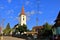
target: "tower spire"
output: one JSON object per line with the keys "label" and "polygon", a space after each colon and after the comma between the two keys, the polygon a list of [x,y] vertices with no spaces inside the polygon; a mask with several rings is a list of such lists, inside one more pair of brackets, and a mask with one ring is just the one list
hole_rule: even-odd
{"label": "tower spire", "polygon": [[21,15],[25,15],[24,10],[24,6],[22,6],[22,8]]}
{"label": "tower spire", "polygon": [[22,10],[20,16],[20,24],[23,25],[25,24],[26,26],[26,16],[24,10],[24,6],[22,6]]}

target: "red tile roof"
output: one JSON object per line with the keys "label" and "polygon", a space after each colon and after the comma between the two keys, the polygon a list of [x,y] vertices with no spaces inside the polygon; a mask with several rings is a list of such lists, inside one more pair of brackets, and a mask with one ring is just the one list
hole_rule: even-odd
{"label": "red tile roof", "polygon": [[33,29],[41,29],[45,27],[42,26],[37,26],[33,27]]}
{"label": "red tile roof", "polygon": [[25,15],[24,10],[24,6],[22,6],[22,10],[20,15]]}

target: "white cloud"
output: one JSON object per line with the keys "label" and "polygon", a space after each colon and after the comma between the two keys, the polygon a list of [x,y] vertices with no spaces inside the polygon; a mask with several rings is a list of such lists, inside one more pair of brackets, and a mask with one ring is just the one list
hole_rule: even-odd
{"label": "white cloud", "polygon": [[30,19],[30,17],[27,17],[27,21],[31,20]]}
{"label": "white cloud", "polygon": [[35,12],[33,9],[32,11],[30,11],[26,12],[27,20],[28,22],[30,20],[30,16],[36,13]]}
{"label": "white cloud", "polygon": [[13,16],[9,16],[8,18],[13,19]]}
{"label": "white cloud", "polygon": [[29,13],[32,13],[28,11],[27,13],[26,11],[27,21],[31,20],[30,19],[31,14]]}
{"label": "white cloud", "polygon": [[14,18],[17,20],[20,20],[19,17]]}
{"label": "white cloud", "polygon": [[53,24],[55,22],[52,21],[49,23]]}
{"label": "white cloud", "polygon": [[12,10],[7,10],[6,12],[9,16],[9,14],[13,14],[14,12],[14,10],[10,9]]}
{"label": "white cloud", "polygon": [[42,11],[38,11],[39,15],[40,14],[44,13]]}
{"label": "white cloud", "polygon": [[32,9],[31,14],[35,14],[35,11],[33,10]]}
{"label": "white cloud", "polygon": [[31,1],[26,1],[26,5],[28,5],[30,2]]}
{"label": "white cloud", "polygon": [[36,14],[36,13],[40,14],[44,13],[41,11],[37,11],[37,12],[34,10],[31,11],[29,12],[30,11],[26,12],[27,17],[28,16],[30,16]]}
{"label": "white cloud", "polygon": [[30,16],[31,15],[29,11],[25,13],[27,14],[25,15]]}
{"label": "white cloud", "polygon": [[34,10],[33,10],[29,13],[32,15],[38,13],[38,14],[42,14],[44,12],[40,11],[37,11],[37,12]]}
{"label": "white cloud", "polygon": [[[35,14],[36,12],[35,10],[30,11],[26,12],[27,20],[29,21],[30,20],[30,16]],[[41,11],[37,11],[38,12],[37,13],[42,14],[42,12]]]}
{"label": "white cloud", "polygon": [[9,4],[10,2],[11,4],[12,0],[7,0]]}
{"label": "white cloud", "polygon": [[20,18],[18,17],[14,17],[14,20],[18,20],[16,21],[20,22]]}
{"label": "white cloud", "polygon": [[19,17],[20,13],[20,11],[18,14]]}

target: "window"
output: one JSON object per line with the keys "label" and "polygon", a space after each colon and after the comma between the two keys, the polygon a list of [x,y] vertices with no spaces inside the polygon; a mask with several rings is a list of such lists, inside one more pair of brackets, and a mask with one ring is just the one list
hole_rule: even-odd
{"label": "window", "polygon": [[23,19],[24,21],[24,18]]}

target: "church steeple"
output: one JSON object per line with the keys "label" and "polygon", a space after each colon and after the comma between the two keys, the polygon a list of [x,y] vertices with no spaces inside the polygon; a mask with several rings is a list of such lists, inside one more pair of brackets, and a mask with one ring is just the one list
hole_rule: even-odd
{"label": "church steeple", "polygon": [[21,25],[25,24],[26,26],[26,16],[24,10],[24,6],[22,6],[22,10],[20,16],[19,14],[20,18],[20,23]]}
{"label": "church steeple", "polygon": [[20,15],[25,15],[24,10],[24,6],[22,6],[22,10]]}

